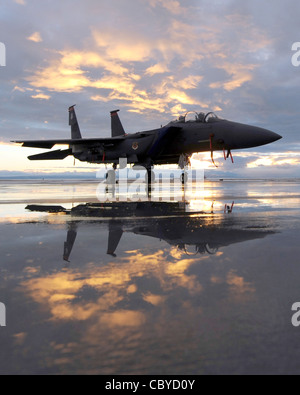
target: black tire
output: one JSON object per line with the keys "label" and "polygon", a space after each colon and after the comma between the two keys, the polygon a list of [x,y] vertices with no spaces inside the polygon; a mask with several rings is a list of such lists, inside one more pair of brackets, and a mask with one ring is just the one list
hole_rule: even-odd
{"label": "black tire", "polygon": [[184,185],[187,183],[188,179],[188,174],[186,173],[182,173],[180,179],[181,179],[181,183]]}

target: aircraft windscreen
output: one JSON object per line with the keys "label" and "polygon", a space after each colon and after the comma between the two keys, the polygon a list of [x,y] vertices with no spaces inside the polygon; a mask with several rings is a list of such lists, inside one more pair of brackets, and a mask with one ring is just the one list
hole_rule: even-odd
{"label": "aircraft windscreen", "polygon": [[[218,121],[220,119],[214,112],[210,112],[206,114],[202,112],[199,113],[195,112],[189,112],[184,115],[180,117],[179,118],[175,123],[192,123],[196,122],[201,123],[210,123]],[[194,116],[191,120],[191,114],[194,114]]]}
{"label": "aircraft windscreen", "polygon": [[213,112],[209,112],[205,117],[205,122],[208,123],[214,122],[219,119],[215,113]]}

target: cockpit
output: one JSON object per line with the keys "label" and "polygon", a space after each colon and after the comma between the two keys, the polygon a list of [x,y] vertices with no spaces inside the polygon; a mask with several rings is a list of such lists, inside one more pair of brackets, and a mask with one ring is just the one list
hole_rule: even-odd
{"label": "cockpit", "polygon": [[[221,119],[213,112],[206,113],[202,112],[199,113],[195,112],[188,112],[184,115],[179,117],[178,120],[174,121],[174,123],[211,123],[219,121]],[[189,114],[195,114],[195,119],[187,119],[187,118]]]}

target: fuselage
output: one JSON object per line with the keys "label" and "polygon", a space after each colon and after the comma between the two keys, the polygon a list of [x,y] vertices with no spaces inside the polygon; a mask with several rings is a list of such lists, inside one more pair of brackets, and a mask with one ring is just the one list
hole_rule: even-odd
{"label": "fuselage", "polygon": [[281,136],[266,129],[221,119],[216,116],[212,113],[208,113],[206,117],[196,117],[196,121],[186,121],[184,116],[177,121],[172,122],[161,128],[143,132],[127,135],[121,140],[111,146],[101,147],[91,147],[88,151],[80,146],[76,145],[72,148],[74,156],[79,160],[97,163],[118,163],[120,158],[126,158],[128,163],[143,163],[151,161],[152,164],[177,164],[181,155],[191,156],[193,153],[224,150],[230,151],[234,150],[251,148],[271,143],[280,139]]}

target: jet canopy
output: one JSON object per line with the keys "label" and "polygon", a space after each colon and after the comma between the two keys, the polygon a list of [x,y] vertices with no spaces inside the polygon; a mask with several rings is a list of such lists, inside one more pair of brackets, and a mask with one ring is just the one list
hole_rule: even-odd
{"label": "jet canopy", "polygon": [[[212,123],[220,120],[220,118],[213,112],[206,113],[202,112],[196,113],[198,112],[188,112],[184,115],[179,117],[178,120],[175,121],[175,123]],[[187,116],[192,113],[196,114],[195,115],[195,119],[193,120],[187,120]]]}

